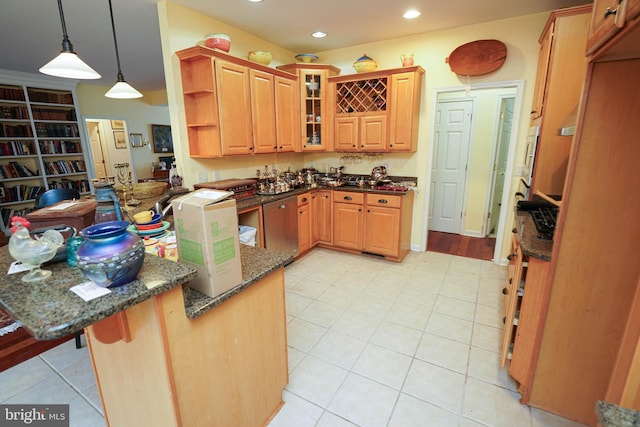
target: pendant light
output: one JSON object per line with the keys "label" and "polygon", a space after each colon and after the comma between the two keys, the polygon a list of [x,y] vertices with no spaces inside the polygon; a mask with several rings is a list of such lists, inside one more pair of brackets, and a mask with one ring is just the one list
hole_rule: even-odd
{"label": "pendant light", "polygon": [[105,96],[110,98],[127,99],[139,98],[143,96],[142,94],[126,82],[122,73],[120,63],[114,20],[111,0],[109,0],[109,7],[112,27],[114,43],[115,48],[118,72],[117,73],[117,81],[111,89],[105,93]]}
{"label": "pendant light", "polygon": [[62,1],[58,0],[58,6],[63,33],[62,50],[58,56],[39,69],[40,73],[58,77],[78,79],[98,79],[102,76],[80,59],[78,55],[73,51],[73,46],[68,37],[64,17],[62,5]]}

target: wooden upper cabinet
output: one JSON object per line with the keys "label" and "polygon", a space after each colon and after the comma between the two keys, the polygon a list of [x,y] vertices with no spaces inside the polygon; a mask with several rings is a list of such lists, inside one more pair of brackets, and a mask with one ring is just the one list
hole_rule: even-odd
{"label": "wooden upper cabinet", "polygon": [[594,0],[591,21],[586,48],[586,54],[591,55],[608,40],[619,31],[624,24],[625,20],[625,9],[627,5],[627,0]]}
{"label": "wooden upper cabinet", "polygon": [[276,137],[276,122],[274,82],[274,76],[264,72],[250,69],[251,109],[252,113],[253,143],[255,153],[271,153],[275,151],[277,146]]}
{"label": "wooden upper cabinet", "polygon": [[[590,21],[590,5],[558,10],[551,13],[541,38],[541,53],[548,48],[544,44],[551,37],[549,58],[544,61],[546,54],[541,54],[540,59],[548,64],[539,64],[540,74],[537,79],[541,83],[534,89],[542,94],[542,98],[539,109],[541,114],[534,121],[540,128],[534,167],[532,185],[532,194],[538,191],[553,195],[562,195],[572,137],[559,135],[559,131],[566,119],[576,112],[580,102],[583,83],[587,68],[587,58],[583,55]],[[544,79],[544,88],[540,87]]]}
{"label": "wooden upper cabinet", "polygon": [[535,120],[542,115],[544,104],[543,104],[549,66],[552,42],[554,33],[555,21],[550,20],[544,30],[542,35],[539,40],[540,46],[538,61],[536,78],[534,91],[534,95],[531,113],[531,120]]}
{"label": "wooden upper cabinet", "polygon": [[416,151],[421,89],[421,80],[424,70],[418,66],[395,69],[384,70],[345,76],[335,76],[329,78],[332,102],[335,114],[334,125],[334,151],[363,151],[367,152]]}
{"label": "wooden upper cabinet", "polygon": [[275,78],[275,116],[277,152],[287,152],[300,151],[301,146],[300,141],[300,117],[298,99],[298,85],[297,81],[277,76]]}
{"label": "wooden upper cabinet", "polygon": [[271,68],[204,47],[198,46],[176,52],[180,60],[186,123],[189,141],[189,155],[195,158],[211,158],[223,156],[296,150],[299,139],[299,116],[297,92],[297,77],[290,73]]}
{"label": "wooden upper cabinet", "polygon": [[419,121],[420,99],[421,91],[422,73],[418,69],[413,72],[400,73],[391,75],[391,84],[389,114],[389,132],[388,151],[416,151],[416,146]]}
{"label": "wooden upper cabinet", "polygon": [[298,143],[295,150],[298,151],[298,144],[301,151],[328,151],[332,149],[332,125],[333,117],[331,113],[327,78],[339,74],[339,69],[327,64],[294,63],[278,66],[277,70],[281,70],[298,75],[298,94],[296,98],[298,115],[299,118],[297,122],[300,128],[298,135]]}

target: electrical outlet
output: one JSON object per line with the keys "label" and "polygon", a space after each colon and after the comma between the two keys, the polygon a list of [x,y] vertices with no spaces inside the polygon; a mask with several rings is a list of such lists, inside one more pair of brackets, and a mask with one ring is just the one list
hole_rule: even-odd
{"label": "electrical outlet", "polygon": [[219,181],[220,179],[220,174],[218,170],[214,170],[216,171],[213,171],[213,181]]}
{"label": "electrical outlet", "polygon": [[207,175],[206,171],[204,172],[198,172],[197,175],[197,183],[207,182]]}

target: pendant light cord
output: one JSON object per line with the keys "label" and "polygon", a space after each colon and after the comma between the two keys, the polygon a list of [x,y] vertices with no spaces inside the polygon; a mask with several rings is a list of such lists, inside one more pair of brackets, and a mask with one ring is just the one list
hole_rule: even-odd
{"label": "pendant light cord", "polygon": [[119,82],[124,81],[124,77],[121,71],[121,67],[120,63],[118,47],[116,36],[116,33],[114,20],[111,0],[108,0],[109,5],[111,22],[114,42],[118,70],[117,75],[117,81]]}
{"label": "pendant light cord", "polygon": [[62,0],[58,0],[58,4],[59,12],[63,33],[63,37],[62,46],[63,52],[73,53],[73,46],[68,37],[67,32],[63,11]]}

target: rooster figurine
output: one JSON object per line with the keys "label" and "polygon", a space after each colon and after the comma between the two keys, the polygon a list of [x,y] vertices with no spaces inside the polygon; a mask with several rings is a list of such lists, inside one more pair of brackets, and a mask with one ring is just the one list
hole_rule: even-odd
{"label": "rooster figurine", "polygon": [[14,216],[11,220],[12,225],[11,230],[12,234],[9,240],[9,252],[12,257],[31,270],[29,273],[22,277],[22,282],[34,282],[42,280],[52,275],[51,271],[39,269],[41,264],[53,258],[56,254],[58,248],[64,244],[64,238],[57,230],[46,230],[40,238],[35,239],[31,237],[28,228],[30,224],[28,220],[22,217]]}

